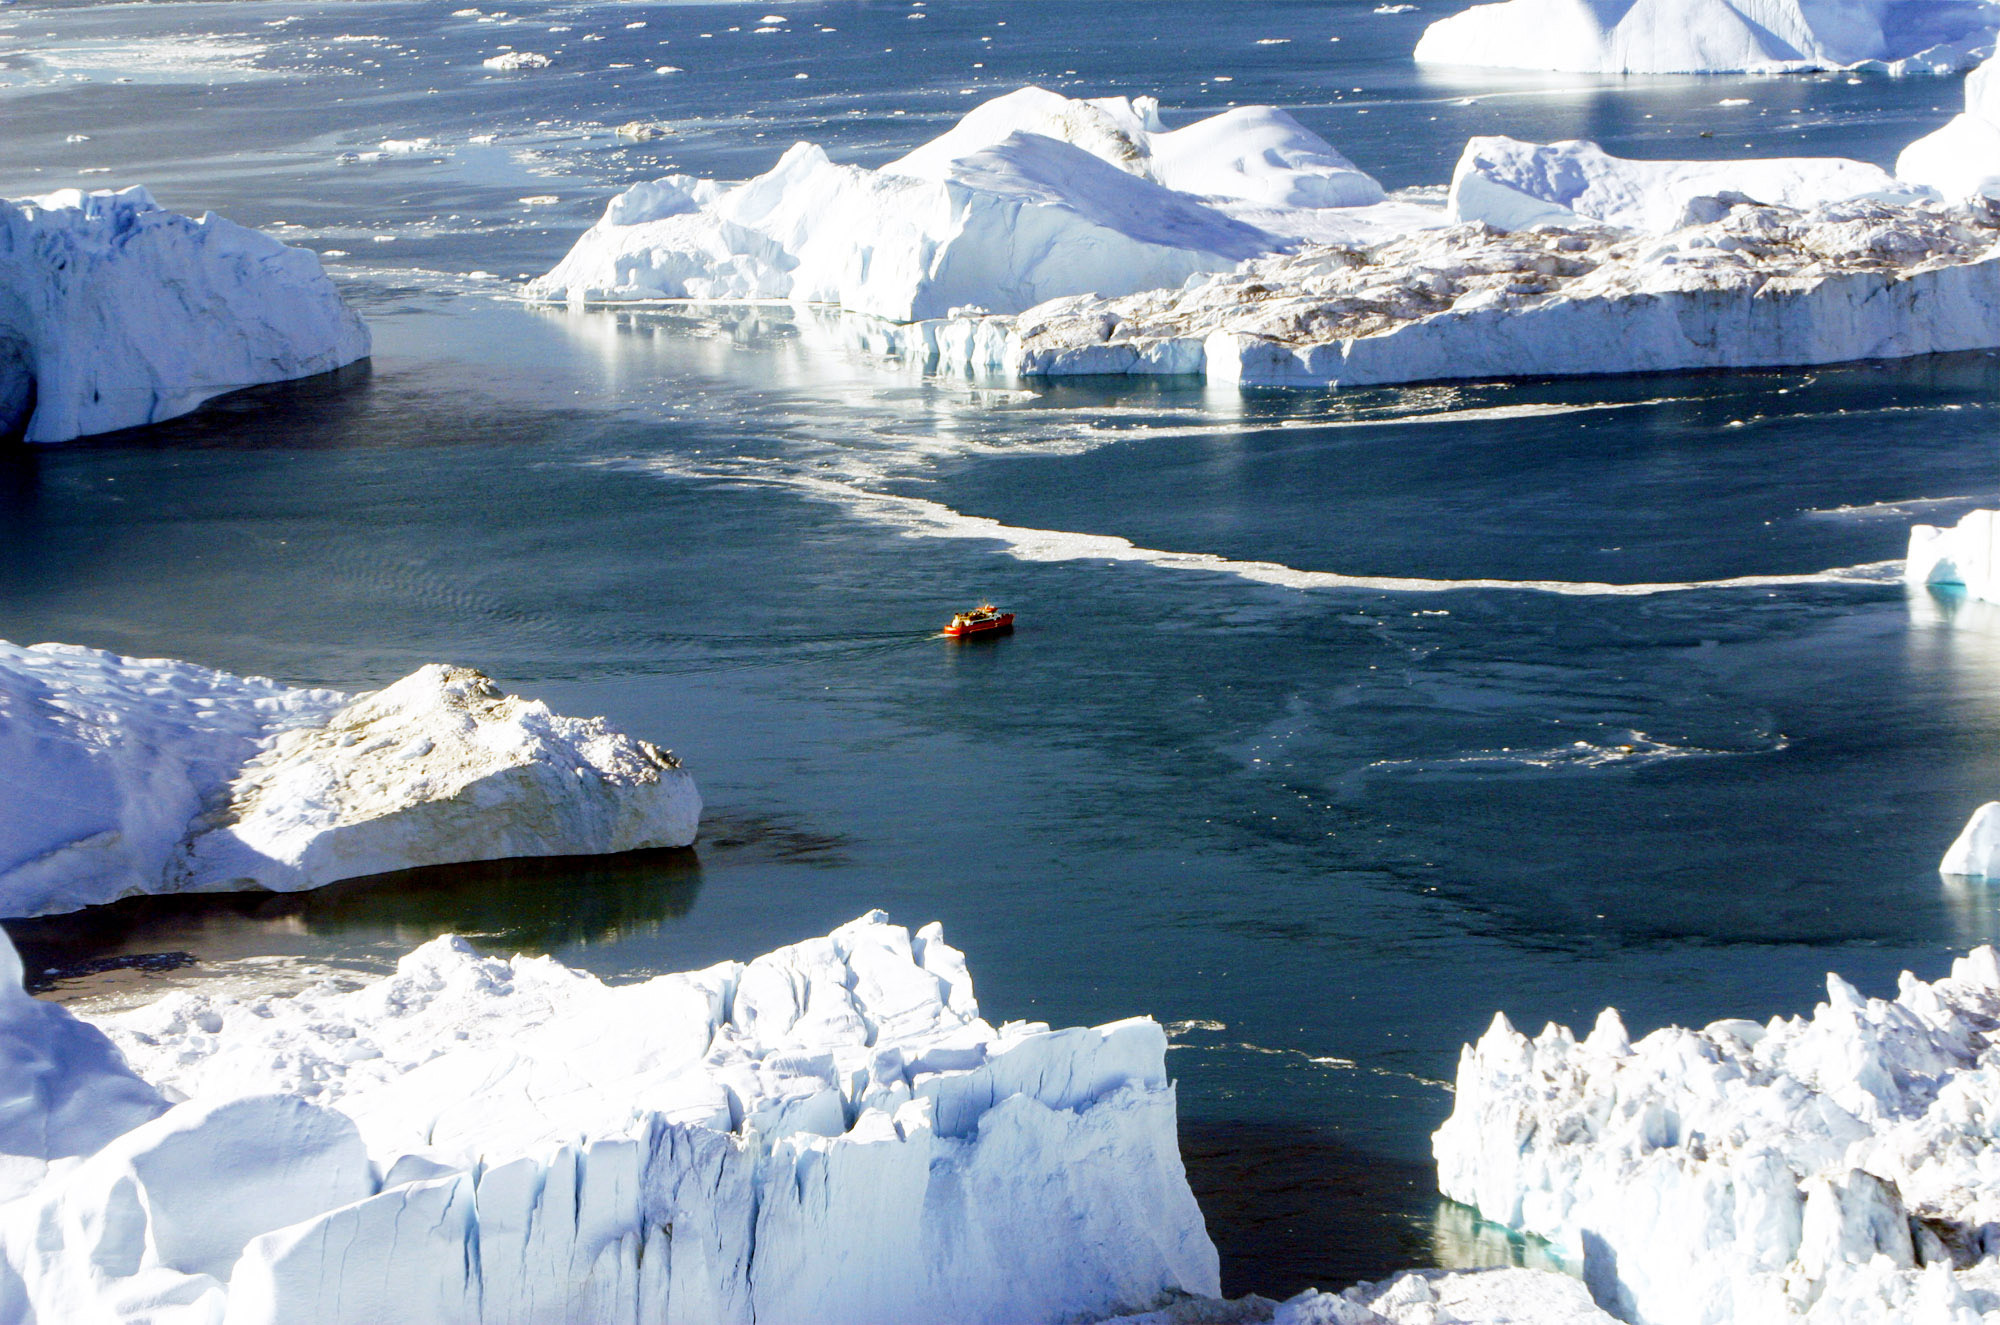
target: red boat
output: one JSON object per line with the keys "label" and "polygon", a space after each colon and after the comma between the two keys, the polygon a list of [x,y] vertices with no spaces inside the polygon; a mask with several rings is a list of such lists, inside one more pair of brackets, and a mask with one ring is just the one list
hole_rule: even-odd
{"label": "red boat", "polygon": [[1012,632],[1015,616],[1012,612],[1001,612],[989,602],[971,611],[956,613],[941,632],[945,637],[960,638],[978,635],[1008,633]]}

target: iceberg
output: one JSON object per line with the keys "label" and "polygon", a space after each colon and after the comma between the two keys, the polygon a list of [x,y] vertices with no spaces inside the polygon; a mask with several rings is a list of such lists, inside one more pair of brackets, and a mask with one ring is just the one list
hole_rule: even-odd
{"label": "iceberg", "polygon": [[867,327],[873,346],[946,371],[980,375],[1190,374],[1244,385],[1351,386],[1443,380],[1814,364],[1991,347],[2000,341],[2000,228],[1988,212],[1864,198],[1803,211],[1713,199],[1712,215],[1659,237],[1580,223],[1500,232],[1481,222],[1428,230],[1373,244],[1307,245],[1171,288],[1118,298],[1082,296],[1052,300],[1013,317],[966,314],[900,327]]}
{"label": "iceberg", "polygon": [[1629,4],[1595,0],[1506,0],[1472,7],[1427,26],[1413,53],[1418,63],[1598,74],[1786,73],[1825,69],[1871,69],[1895,74],[1959,72],[1991,54],[1997,22],[1991,6],[1978,0],[1638,0]]}
{"label": "iceberg", "polygon": [[732,187],[679,175],[641,184],[613,198],[602,217],[551,272],[528,285],[530,300],[577,303],[655,299],[772,300],[831,305],[895,322],[941,317],[958,307],[1013,313],[1057,296],[1083,293],[1126,294],[1232,268],[1247,258],[1280,250],[1303,238],[1403,222],[1408,206],[1388,205],[1395,219],[1373,214],[1384,198],[1380,185],[1280,109],[1245,106],[1175,131],[1164,128],[1154,98],[1074,100],[1031,86],[978,106],[948,133],[875,171],[833,162],[814,144],[796,144],[768,173]]}
{"label": "iceberg", "polygon": [[[0,1045],[23,1023],[59,1023],[114,1067],[133,1096],[116,1136],[66,1144],[39,1180],[0,1207],[0,1317],[30,1325],[72,1321],[362,1325],[402,1319],[457,1323],[975,1322],[1008,1325],[1100,1318],[1218,1293],[1218,1262],[1180,1165],[1164,1031],[1148,1018],[1066,1030],[981,1019],[964,959],[933,924],[913,934],[874,912],[831,933],[757,958],[614,988],[547,958],[480,958],[460,939],[433,940],[376,983],[249,998],[184,992],[91,1025],[13,991],[0,1005]],[[15,1103],[0,1144],[34,1143],[32,1101]]]}
{"label": "iceberg", "polygon": [[45,915],[143,893],[310,889],[329,882],[423,865],[527,856],[593,854],[690,844],[696,834],[701,801],[691,778],[670,754],[596,720],[556,716],[542,703],[507,695],[477,671],[431,664],[381,691],[355,696],[239,677],[182,662],[136,659],[65,645],[0,644],[0,915]]}
{"label": "iceberg", "polygon": [[210,398],[248,386],[326,373],[369,356],[370,335],[325,275],[316,256],[209,213],[196,220],[161,208],[142,187],[115,191],[64,190],[44,197],[0,201],[0,441],[54,442],[158,421],[189,412]]}
{"label": "iceberg", "polygon": [[1904,566],[1904,580],[1911,585],[1939,584],[1961,586],[1969,597],[1990,601],[2000,601],[2000,511],[1976,510],[1967,513],[1951,528],[1918,523],[1911,528]]}
{"label": "iceberg", "polygon": [[1665,234],[1693,221],[1712,220],[1726,206],[1717,199],[1806,209],[1874,194],[1909,203],[1920,200],[1879,167],[1844,158],[1780,158],[1715,161],[1635,160],[1614,157],[1586,140],[1536,144],[1497,135],[1470,139],[1454,171],[1448,197],[1449,216],[1455,222],[1481,221],[1505,231],[1541,224],[1574,224],[1578,218],[1624,228]]}
{"label": "iceberg", "polygon": [[1911,143],[1897,158],[1896,175],[1905,181],[1929,187],[1951,200],[2000,195],[2000,80],[1995,59],[1990,58],[1966,76],[1964,91],[1965,110],[1939,129]]}
{"label": "iceberg", "polygon": [[1828,998],[1807,1017],[1719,1021],[1699,1030],[1669,1027],[1632,1042],[1616,1012],[1606,1010],[1586,1038],[1553,1024],[1531,1040],[1497,1016],[1490,1031],[1461,1055],[1452,1115],[1433,1138],[1441,1191],[1493,1221],[1549,1239],[1579,1264],[1597,1302],[1633,1325],[1721,1325],[1749,1321],[1873,1322],[1879,1325],[1974,1325],[2000,1304],[2000,1188],[1992,1139],[2000,1105],[2000,955],[1985,946],[1954,962],[1948,977],[1927,984],[1904,972],[1895,999],[1865,998],[1837,975],[1827,977]]}

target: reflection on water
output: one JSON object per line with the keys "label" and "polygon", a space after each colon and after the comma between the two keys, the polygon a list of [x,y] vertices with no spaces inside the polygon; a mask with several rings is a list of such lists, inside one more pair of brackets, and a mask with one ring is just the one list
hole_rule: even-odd
{"label": "reflection on water", "polygon": [[1575,1274],[1580,1271],[1555,1247],[1540,1238],[1522,1234],[1480,1218],[1476,1210],[1448,1199],[1438,1203],[1432,1227],[1432,1241],[1435,1259],[1431,1263],[1447,1269],[1469,1269],[1516,1266]]}
{"label": "reflection on water", "polygon": [[505,860],[424,867],[340,883],[303,893],[254,892],[137,897],[64,915],[5,922],[34,982],[67,998],[99,996],[139,975],[248,958],[321,959],[338,950],[354,968],[381,964],[442,933],[457,933],[494,952],[536,954],[639,937],[689,913],[702,887],[697,853],[690,848],[598,856]]}

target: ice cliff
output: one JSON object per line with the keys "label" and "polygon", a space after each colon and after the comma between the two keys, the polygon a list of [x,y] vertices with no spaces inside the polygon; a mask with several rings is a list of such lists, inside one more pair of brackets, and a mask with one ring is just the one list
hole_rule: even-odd
{"label": "ice cliff", "polygon": [[2000,1310],[2000,1119],[1993,1082],[2000,1079],[2000,957],[1980,947],[1932,984],[1904,974],[1895,1000],[1865,998],[1836,975],[1810,1017],[1718,1021],[1700,1030],[1667,1027],[1633,1043],[1613,1010],[1581,1041],[1554,1024],[1531,1040],[1497,1017],[1489,1033],[1462,1053],[1452,1114],[1434,1138],[1441,1191],[1490,1219],[1549,1239],[1577,1260],[1598,1301],[1635,1325],[1723,1325],[1794,1320],[1882,1325],[1978,1325]]}
{"label": "ice cliff", "polygon": [[335,880],[427,864],[537,855],[587,854],[689,844],[695,836],[701,802],[691,779],[669,754],[590,719],[559,717],[541,703],[504,695],[488,678],[468,669],[431,665],[379,692],[354,697],[236,676],[180,662],[136,659],[64,645],[0,644],[0,915],[23,916],[63,911],[141,893],[313,888]]}
{"label": "ice cliff", "polygon": [[1074,100],[1031,86],[978,106],[948,133],[875,171],[833,162],[816,146],[798,143],[768,173],[733,187],[678,175],[636,186],[612,199],[603,217],[550,273],[528,286],[533,300],[585,302],[670,298],[783,300],[831,305],[897,322],[939,317],[960,306],[1012,313],[1056,296],[1093,291],[1113,295],[1180,283],[1192,274],[1230,270],[1243,259],[1287,247],[1297,239],[1407,225],[1412,207],[1387,206],[1380,185],[1284,112],[1268,107],[1240,107],[1178,130],[1165,129],[1153,98]]}
{"label": "ice cliff", "polygon": [[1996,20],[1993,7],[1978,0],[1508,0],[1475,6],[1429,25],[1413,53],[1418,63],[1610,74],[1775,73],[1820,69],[1871,68],[1896,73],[1946,73],[1968,68],[1992,52]]}
{"label": "ice cliff", "polygon": [[1696,221],[1712,219],[1717,197],[1804,210],[1877,193],[1905,203],[1919,200],[1880,167],[1842,158],[1779,158],[1708,161],[1623,159],[1606,153],[1594,143],[1578,141],[1538,144],[1497,136],[1471,138],[1453,172],[1447,206],[1452,221],[1481,221],[1505,231],[1541,224],[1575,224],[1579,219],[1662,234]]}
{"label": "ice cliff", "polygon": [[[1,1174],[47,1172],[0,1209],[0,1318],[29,1325],[82,1321],[218,1325],[680,1322],[1013,1324],[1094,1318],[1217,1291],[1217,1263],[1177,1155],[1174,1088],[1164,1075],[1165,1034],[1149,1019],[1071,1030],[981,1020],[963,959],[932,926],[913,935],[876,914],[761,958],[614,988],[548,959],[483,959],[455,938],[432,941],[375,984],[245,1000],[183,992],[92,1027],[14,991],[0,998],[0,1044],[76,1041],[40,1097],[11,1096],[0,1122]],[[120,1110],[84,1136],[31,1125],[54,1112],[68,1062]]]}
{"label": "ice cliff", "polygon": [[1895,173],[1904,180],[1933,188],[1948,199],[1962,199],[2000,193],[2000,75],[2000,65],[1991,58],[1967,75],[1964,88],[1964,111],[1938,130],[1911,143],[1898,157]]}
{"label": "ice cliff", "polygon": [[166,210],[137,187],[115,192],[66,190],[39,198],[0,201],[0,438],[49,443],[158,421],[188,412],[209,398],[244,387],[323,373],[364,358],[370,353],[370,334],[327,279],[316,256],[211,214],[195,219]]}
{"label": "ice cliff", "polygon": [[1987,211],[1857,200],[1804,211],[1711,198],[1688,204],[1696,220],[1662,236],[1637,235],[1582,223],[1498,233],[1481,222],[1423,231],[1375,244],[1311,245],[1166,289],[1118,298],[1083,296],[1050,301],[1015,317],[958,316],[905,328],[857,327],[879,349],[904,353],[952,371],[1006,375],[1205,374],[1211,382],[1316,386],[1820,363],[2000,345],[2000,229]]}

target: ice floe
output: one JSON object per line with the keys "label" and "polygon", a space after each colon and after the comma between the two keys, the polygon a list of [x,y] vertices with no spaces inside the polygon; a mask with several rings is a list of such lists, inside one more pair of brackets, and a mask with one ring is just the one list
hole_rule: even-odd
{"label": "ice floe", "polygon": [[1578,140],[1539,145],[1501,136],[1471,138],[1453,172],[1447,206],[1453,221],[1482,221],[1504,231],[1540,224],[1570,224],[1581,218],[1623,228],[1664,233],[1690,223],[1715,219],[1718,198],[1805,209],[1867,195],[1890,195],[1895,201],[1912,202],[1919,198],[1878,166],[1842,158],[1781,158],[1708,161],[1624,159],[1610,155],[1593,143]]}
{"label": "ice floe", "polygon": [[1904,180],[1931,187],[1949,199],[1962,199],[2000,193],[2000,75],[2000,64],[1991,58],[1967,75],[1964,88],[1964,110],[1941,128],[1911,143],[1898,157],[1895,173]]}
{"label": "ice floe", "polygon": [[1948,73],[1966,69],[1992,53],[1996,21],[1992,7],[1977,0],[1644,0],[1616,4],[1595,0],[1508,0],[1474,6],[1428,26],[1414,53],[1418,63],[1610,74],[1773,73],[1858,67],[1896,73]]}
{"label": "ice floe", "polygon": [[452,937],[426,944],[375,984],[248,999],[181,993],[91,1027],[14,992],[0,999],[0,1046],[62,1030],[83,1073],[125,1056],[136,1073],[90,1081],[123,1110],[43,1156],[42,1100],[10,1094],[0,1144],[20,1149],[0,1173],[47,1174],[0,1210],[0,1317],[33,1325],[72,1321],[333,1322],[750,1322],[1034,1322],[1099,1318],[1218,1292],[1217,1262],[1177,1154],[1174,1089],[1164,1073],[1165,1034],[1149,1019],[1071,1030],[981,1020],[963,958],[932,925],[913,935],[875,912],[822,937],[743,962],[613,988],[549,959],[484,959]]}
{"label": "ice floe", "polygon": [[1170,288],[1117,298],[1082,296],[1051,300],[1015,317],[963,315],[900,327],[856,327],[878,347],[958,372],[1007,375],[1202,374],[1211,382],[1269,385],[1369,385],[1436,380],[1810,364],[1980,348],[2000,344],[2000,229],[1987,211],[1861,199],[1806,211],[1736,202],[1724,197],[1688,204],[1703,220],[1654,237],[1579,223],[1498,233],[1482,222],[1428,230],[1373,244],[1309,245]]}
{"label": "ice floe", "polygon": [[602,853],[689,844],[694,838],[701,804],[691,778],[668,753],[595,720],[558,716],[541,703],[506,695],[475,670],[431,665],[381,691],[355,696],[239,677],[181,662],[135,659],[70,645],[0,647],[0,916],[61,912],[134,894],[262,889],[297,892],[337,880],[429,864],[514,857]]}
{"label": "ice floe", "polygon": [[785,300],[828,304],[898,322],[941,316],[960,306],[1014,313],[1055,296],[1094,291],[1113,295],[1178,284],[1195,273],[1222,271],[1304,239],[1406,228],[1419,209],[1385,203],[1377,183],[1280,109],[1245,106],[1174,131],[1164,127],[1153,98],[1073,100],[1031,86],[979,106],[944,135],[876,171],[833,163],[817,145],[797,144],[768,173],[734,187],[676,175],[620,193],[556,268],[528,288],[531,299],[579,302],[672,298]]}
{"label": "ice floe", "polygon": [[38,198],[0,201],[0,437],[48,443],[157,421],[188,412],[206,400],[240,388],[328,372],[369,355],[370,335],[327,278],[316,256],[210,213],[195,219],[163,209],[140,187],[115,192],[66,190]]}
{"label": "ice floe", "polygon": [[1975,1325],[2000,1307],[2000,1149],[1994,1143],[2000,1061],[2000,957],[1980,947],[1931,984],[1904,974],[1894,1000],[1865,998],[1835,974],[1811,1017],[1718,1021],[1698,1031],[1669,1026],[1633,1043],[1615,1012],[1607,1010],[1584,1040],[1553,1024],[1531,1041],[1500,1018],[1461,1058],[1452,1115],[1434,1137],[1441,1191],[1499,1223],[1549,1239],[1580,1265],[1597,1301],[1634,1325],[1718,1325],[1754,1321],[1869,1322],[1873,1325]]}

